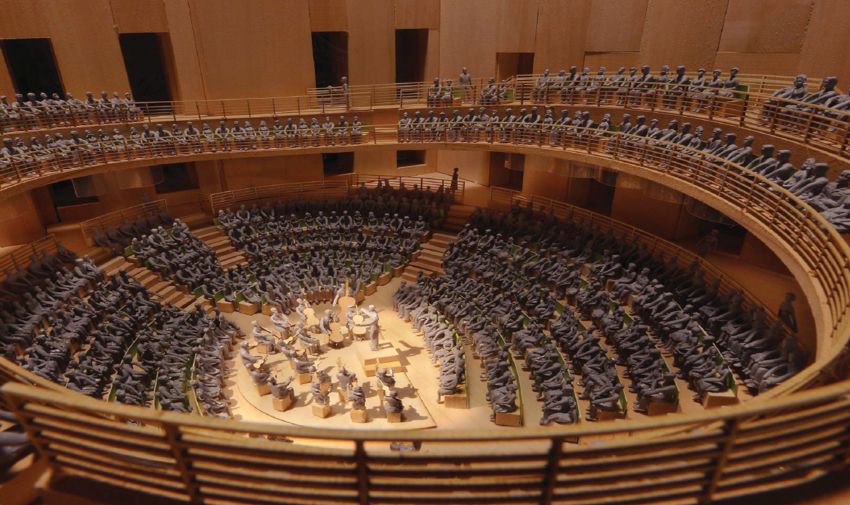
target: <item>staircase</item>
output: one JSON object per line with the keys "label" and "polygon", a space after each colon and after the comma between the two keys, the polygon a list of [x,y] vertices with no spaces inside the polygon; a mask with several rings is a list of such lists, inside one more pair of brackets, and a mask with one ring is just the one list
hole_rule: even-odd
{"label": "staircase", "polygon": [[418,257],[407,265],[401,277],[410,282],[415,282],[418,274],[421,270],[426,275],[441,275],[445,272],[442,267],[442,258],[450,243],[456,239],[457,235],[437,232],[432,235],[430,240],[422,244],[420,253]]}
{"label": "staircase", "polygon": [[215,253],[224,270],[248,262],[241,251],[237,250],[232,246],[228,237],[218,226],[208,226],[191,232],[198,238],[207,244]]}
{"label": "staircase", "polygon": [[462,230],[472,214],[476,209],[476,207],[467,205],[456,204],[452,204],[449,209],[443,226],[445,230],[456,233]]}
{"label": "staircase", "polygon": [[123,270],[141,284],[157,298],[163,303],[167,302],[180,308],[184,309],[193,304],[196,300],[195,296],[180,290],[176,285],[169,280],[164,280],[156,273],[143,266],[139,266],[126,260],[123,256],[118,256],[108,261],[100,266],[108,276],[117,274],[119,270]]}

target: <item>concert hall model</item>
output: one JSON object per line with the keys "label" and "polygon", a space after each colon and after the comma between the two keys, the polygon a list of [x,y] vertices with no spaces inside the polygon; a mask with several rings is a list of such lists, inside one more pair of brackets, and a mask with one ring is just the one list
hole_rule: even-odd
{"label": "concert hall model", "polygon": [[812,0],[0,0],[0,298],[0,505],[245,504],[809,504],[850,502],[850,241],[850,73],[847,62],[850,3]]}

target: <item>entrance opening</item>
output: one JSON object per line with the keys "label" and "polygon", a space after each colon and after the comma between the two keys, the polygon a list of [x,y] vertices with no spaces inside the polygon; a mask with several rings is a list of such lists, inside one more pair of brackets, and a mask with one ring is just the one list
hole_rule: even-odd
{"label": "entrance opening", "polygon": [[496,58],[497,69],[496,70],[497,79],[502,80],[516,75],[525,74],[531,74],[533,71],[534,53],[497,53]]}
{"label": "entrance opening", "polygon": [[169,102],[173,99],[169,83],[168,63],[169,59],[166,55],[166,48],[170,48],[166,35],[155,33],[132,33],[119,35],[119,40],[124,60],[125,67],[133,96],[136,102]]}
{"label": "entrance opening", "polygon": [[340,152],[336,153],[322,153],[323,171],[324,176],[331,176],[350,173],[353,173],[354,157],[354,152]]}
{"label": "entrance opening", "polygon": [[343,77],[348,75],[348,32],[312,32],[312,45],[315,74],[316,87],[339,86]]}
{"label": "entrance opening", "polygon": [[395,33],[395,57],[396,83],[415,82],[425,81],[425,67],[428,43],[428,29],[397,29]]}
{"label": "entrance opening", "polygon": [[2,48],[13,83],[16,92],[25,95],[30,92],[37,94],[43,92],[50,94],[58,93],[64,97],[64,90],[54,56],[50,39],[40,38],[36,39],[11,39],[2,41]]}

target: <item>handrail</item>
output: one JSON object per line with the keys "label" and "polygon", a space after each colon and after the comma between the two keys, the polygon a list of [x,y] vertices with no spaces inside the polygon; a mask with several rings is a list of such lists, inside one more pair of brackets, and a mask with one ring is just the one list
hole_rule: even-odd
{"label": "handrail", "polygon": [[[695,503],[798,484],[847,464],[847,454],[850,382],[844,382],[763,404],[745,404],[735,409],[718,409],[691,416],[671,415],[653,419],[516,430],[479,430],[444,432],[433,430],[332,430],[191,416],[115,404],[9,383],[1,388],[7,403],[50,466],[64,473],[110,484],[118,483],[149,494],[201,503],[227,496],[230,503],[282,502],[347,503],[544,503],[583,498],[579,503],[592,503],[604,497],[622,502],[676,498],[678,502]],[[400,440],[425,450],[398,453],[387,449],[387,443]],[[585,438],[598,441],[589,445],[568,443]]]}
{"label": "handrail", "polygon": [[[402,184],[409,189],[416,185],[423,190],[435,191],[440,188],[450,189],[450,182],[444,179],[412,176],[391,176],[364,174],[357,173],[327,178],[317,181],[312,181],[276,184],[212,193],[208,195],[210,212],[214,215],[221,209],[228,208],[247,203],[259,203],[263,201],[293,199],[320,199],[337,198],[349,192],[349,190],[362,184],[370,188],[374,187],[379,183],[388,184],[397,190]],[[465,189],[465,181],[459,180],[455,191],[451,192],[455,202],[462,202]]]}
{"label": "handrail", "polygon": [[109,212],[81,222],[80,229],[83,236],[87,241],[91,242],[94,230],[99,229],[104,232],[107,226],[111,226],[116,227],[126,220],[132,223],[140,217],[157,216],[162,212],[167,212],[167,201],[163,199],[154,201],[147,202]]}
{"label": "handrail", "polygon": [[28,244],[18,247],[7,253],[0,256],[0,281],[6,278],[6,271],[13,272],[19,269],[24,270],[30,265],[32,256],[39,255],[44,252],[55,253],[57,250],[57,242],[53,234],[49,234]]}
{"label": "handrail", "polygon": [[[455,84],[452,103],[429,104],[427,91],[431,82],[352,85],[345,95],[328,95],[328,88],[310,88],[304,96],[238,98],[228,99],[163,102],[139,102],[134,105],[145,114],[135,119],[124,113],[100,115],[87,111],[76,113],[70,109],[63,115],[71,120],[47,122],[51,127],[122,126],[196,120],[212,122],[220,120],[267,119],[290,115],[307,115],[316,116],[396,107],[402,109],[433,106],[548,105],[621,106],[627,109],[644,110],[671,110],[683,116],[745,126],[793,141],[811,145],[842,158],[850,158],[850,111],[773,96],[773,92],[791,85],[794,77],[738,74],[741,90],[728,90],[732,97],[718,96],[714,88],[689,86],[681,87],[668,83],[608,82],[590,92],[569,92],[563,99],[550,100],[552,93],[547,94],[544,100],[531,100],[537,74],[524,74],[504,80],[510,99],[496,103],[481,103],[481,91],[486,85],[484,79],[474,79],[470,88]],[[656,92],[651,100],[627,100],[620,105],[614,100],[618,93],[629,93],[638,90]],[[10,136],[30,130],[31,122],[21,120],[19,130],[5,133]],[[705,102],[700,111],[690,110],[695,101]]]}

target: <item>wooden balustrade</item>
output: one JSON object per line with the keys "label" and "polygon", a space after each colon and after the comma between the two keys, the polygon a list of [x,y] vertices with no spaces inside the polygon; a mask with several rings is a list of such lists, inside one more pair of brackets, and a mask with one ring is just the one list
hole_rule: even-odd
{"label": "wooden balustrade", "polygon": [[85,239],[91,244],[95,230],[100,230],[103,232],[110,226],[117,228],[120,224],[126,220],[133,224],[140,217],[147,218],[153,216],[157,216],[164,212],[168,211],[166,200],[163,199],[123,208],[89,219],[80,223],[80,229]]}
{"label": "wooden balustrade", "polygon": [[[742,126],[814,147],[841,157],[850,157],[847,144],[850,137],[850,112],[797,101],[772,97],[774,92],[792,84],[794,77],[744,74],[739,74],[740,86],[727,97],[701,93],[693,89],[677,89],[666,83],[626,83],[603,86],[590,93],[569,91],[562,99],[559,91],[553,90],[540,99],[533,93],[538,74],[513,76],[505,81],[508,97],[501,105],[549,105],[616,106],[629,110],[672,111],[683,116]],[[213,129],[219,120],[246,119],[270,119],[285,115],[326,115],[391,108],[428,108],[428,90],[430,82],[363,85],[352,85],[344,95],[339,88],[311,88],[302,96],[163,102],[140,102],[136,104],[142,113],[132,117],[126,114],[100,115],[93,113],[65,114],[64,124],[42,120],[35,122],[20,121],[11,125],[10,136],[26,130],[97,125],[133,125],[189,121],[208,122]],[[452,103],[447,107],[497,105],[481,102],[481,90],[487,86],[485,79],[474,79],[471,87],[465,89],[455,82]],[[628,100],[622,99],[633,92],[635,96]],[[820,79],[809,79],[810,84]],[[694,110],[699,102],[700,111]]]}
{"label": "wooden balustrade", "polygon": [[[442,187],[446,192],[450,190],[450,181],[445,179],[410,176],[390,176],[362,174],[348,174],[315,181],[287,183],[246,188],[209,194],[207,207],[214,215],[219,209],[232,208],[244,204],[258,204],[270,201],[300,199],[307,200],[340,198],[346,195],[353,189],[363,184],[368,188],[375,188],[379,183],[388,184],[397,190],[402,184],[411,191],[415,185],[423,190],[436,191]],[[452,193],[454,201],[462,202],[465,189],[465,181],[458,181],[458,188]]]}
{"label": "wooden balustrade", "polygon": [[[594,503],[610,500],[620,503],[644,503],[674,500],[678,503],[700,503],[798,484],[847,465],[850,416],[850,381],[774,400],[771,404],[748,403],[732,409],[719,409],[692,416],[670,415],[661,418],[514,430],[437,431],[427,430],[391,431],[330,430],[189,416],[115,404],[12,383],[3,386],[4,397],[59,480],[69,474],[165,497],[205,504],[225,500],[231,503],[561,503]],[[391,441],[422,449],[400,452],[389,449]]]}
{"label": "wooden balustrade", "polygon": [[0,255],[0,282],[6,278],[6,272],[13,272],[18,269],[25,269],[30,265],[32,256],[40,255],[44,252],[53,253],[57,252],[57,243],[54,235],[49,234],[28,244],[17,247],[7,253]]}

